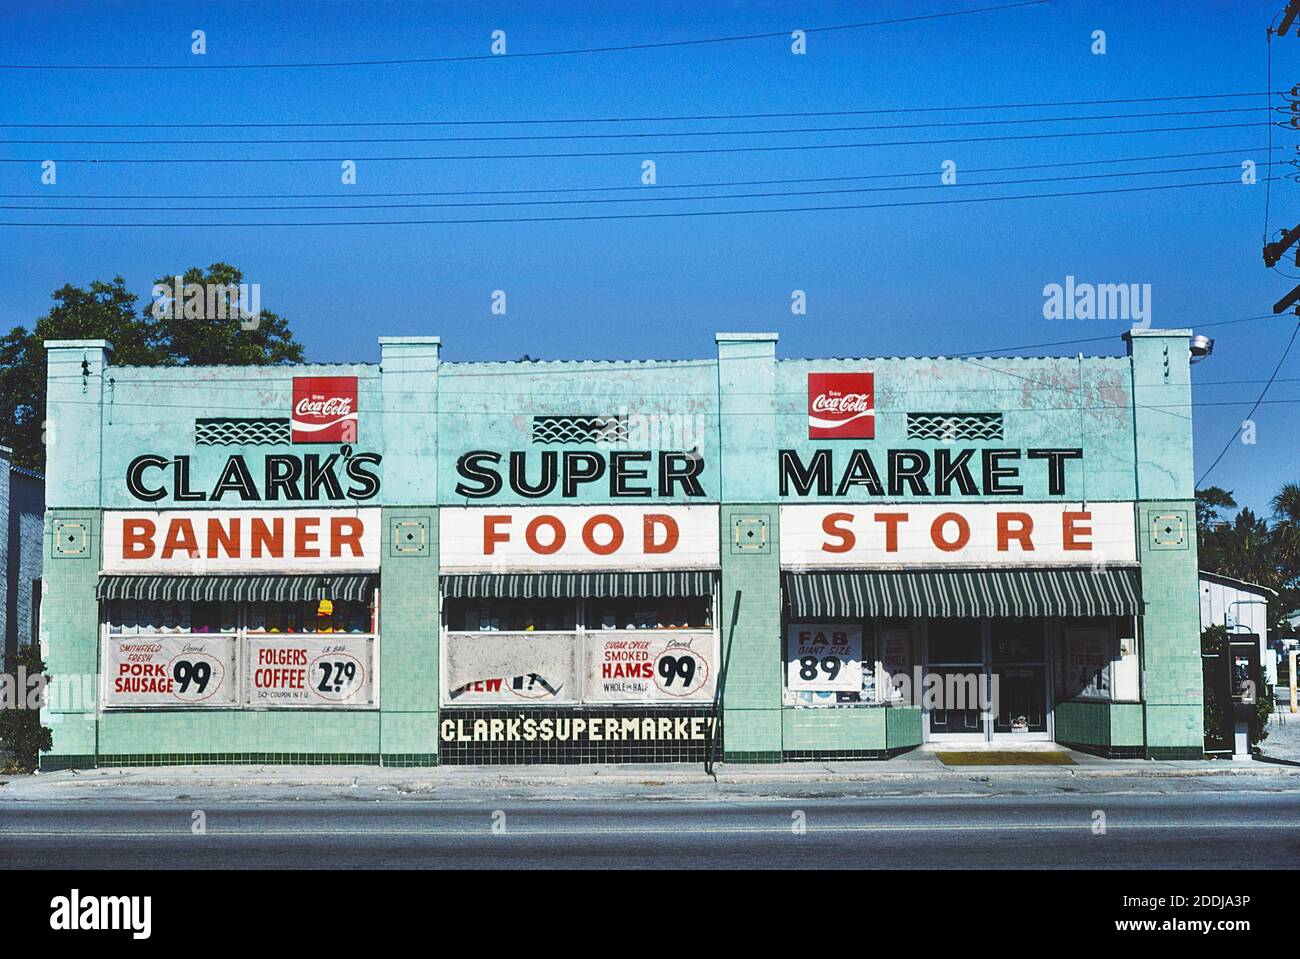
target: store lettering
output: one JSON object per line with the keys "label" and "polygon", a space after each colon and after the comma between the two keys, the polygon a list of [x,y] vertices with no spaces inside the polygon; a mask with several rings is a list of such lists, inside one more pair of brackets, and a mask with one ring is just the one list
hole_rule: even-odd
{"label": "store lettering", "polygon": [[[677,495],[678,488],[686,497],[705,497],[705,492],[699,480],[705,466],[704,457],[697,452],[616,451],[607,454],[585,451],[541,451],[534,467],[529,466],[529,452],[510,451],[504,480],[498,465],[502,462],[502,454],[488,449],[466,452],[457,461],[457,472],[463,479],[455,487],[455,494],[473,499],[489,498],[500,493],[508,482],[510,489],[519,496],[532,499],[546,497],[558,491],[562,498],[576,498],[584,485],[606,482],[610,498],[642,498],[656,496],[667,498]],[[656,483],[652,488],[649,481],[652,461],[657,467]]]}
{"label": "store lettering", "polygon": [[[587,518],[578,529],[578,539],[587,552],[600,556],[613,555],[624,546],[627,534],[622,522],[612,514],[598,513]],[[524,527],[523,538],[529,550],[537,555],[550,555],[559,551],[572,539],[568,525],[558,515],[542,513],[533,517]],[[677,521],[670,514],[648,513],[642,517],[639,541],[644,555],[670,554],[678,544],[681,535]],[[483,520],[482,555],[495,555],[497,545],[511,542],[515,515],[508,513],[484,513]]]}
{"label": "store lettering", "polygon": [[1066,462],[1084,457],[1081,448],[1033,448],[1022,451],[1014,448],[954,449],[941,447],[930,451],[919,449],[890,449],[883,451],[886,466],[883,476],[869,450],[860,448],[849,451],[837,478],[833,449],[815,449],[806,464],[797,450],[786,449],[778,451],[779,487],[780,496],[845,497],[857,488],[874,497],[929,496],[1023,496],[1020,466],[1015,464],[1022,459],[1044,461],[1048,495],[1066,495]]}
{"label": "store lettering", "polygon": [[[996,550],[1000,553],[1016,552],[1031,553],[1035,551],[1035,524],[1031,514],[1018,511],[999,511],[995,514]],[[972,532],[969,520],[958,511],[941,512],[929,522],[927,534],[932,545],[943,552],[959,552],[970,543]],[[859,544],[859,534],[853,527],[859,515],[851,512],[831,512],[822,517],[821,529],[825,537],[820,547],[821,553],[842,554],[852,552]],[[1061,512],[1061,548],[1066,551],[1092,551],[1092,512],[1085,510]],[[884,553],[900,553],[899,534],[901,528],[911,524],[910,513],[904,512],[876,512],[869,515],[869,520],[876,525]]]}
{"label": "store lettering", "polygon": [[[136,500],[155,503],[170,496],[175,502],[220,501],[228,497],[245,502],[323,500],[334,501],[345,500],[362,501],[372,499],[380,491],[380,478],[372,469],[380,464],[383,455],[374,452],[353,453],[351,447],[345,445],[335,454],[273,454],[265,457],[259,486],[243,455],[229,456],[215,481],[208,489],[193,489],[190,456],[182,455],[170,458],[155,454],[145,454],[135,457],[127,467],[125,477],[128,490]],[[171,478],[170,487],[164,477],[169,469]],[[345,490],[342,479],[350,481]]]}

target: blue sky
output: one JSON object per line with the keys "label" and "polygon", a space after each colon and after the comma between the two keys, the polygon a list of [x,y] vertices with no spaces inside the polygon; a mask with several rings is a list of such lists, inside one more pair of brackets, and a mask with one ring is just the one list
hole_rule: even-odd
{"label": "blue sky", "polygon": [[[682,155],[666,150],[765,145],[836,144],[1261,122],[1265,111],[1107,120],[736,136],[716,131],[798,129],[1262,107],[1263,97],[1100,106],[731,120],[397,127],[58,129],[4,127],[0,168],[0,204],[42,207],[0,211],[3,222],[166,221],[161,227],[0,227],[0,322],[27,325],[46,310],[54,288],[120,274],[146,300],[154,277],[223,259],[261,285],[261,304],[288,317],[312,361],[377,361],[377,335],[440,333],[447,359],[710,356],[715,330],[778,330],[780,356],[941,355],[1098,337],[1097,343],[1015,351],[1023,354],[1122,353],[1123,320],[1044,320],[1043,287],[1072,275],[1082,282],[1150,284],[1153,326],[1202,328],[1217,339],[1215,355],[1195,369],[1197,474],[1209,465],[1248,410],[1293,332],[1295,317],[1227,323],[1264,314],[1294,283],[1261,264],[1265,183],[1013,201],[751,215],[556,222],[255,228],[256,219],[461,219],[865,204],[1236,180],[1241,159],[1266,159],[1264,126],[987,142]],[[1266,89],[1265,26],[1283,4],[1231,0],[1119,3],[1067,0],[1007,11],[808,35],[807,54],[792,56],[787,38],[537,58],[517,54],[767,33],[990,6],[1007,0],[886,0],[870,3],[129,3],[0,4],[0,64],[203,64],[204,70],[0,70],[0,123],[291,123],[635,117],[869,110],[1257,92]],[[921,177],[729,188],[739,193],[868,188],[875,192],[684,202],[647,201],[642,190],[596,194],[623,203],[248,213],[222,205],[374,204],[582,198],[583,193],[362,199],[358,194],[637,187],[645,158],[656,161],[659,196],[727,193],[726,187],[672,191],[681,184],[935,172]],[[1300,410],[1300,346],[1256,415],[1256,444],[1235,443],[1209,479],[1261,511],[1281,483],[1300,478],[1292,420]],[[322,194],[314,200],[137,200],[140,205],[211,207],[165,213],[45,212],[55,207],[113,204],[111,200],[51,199],[61,194],[296,194]],[[644,138],[420,143],[248,144],[247,139],[611,134],[653,132]],[[426,64],[247,70],[222,65],[485,55],[494,29],[506,31],[507,57]],[[296,163],[59,164],[57,187],[40,185],[40,160],[86,157],[194,158],[319,157]],[[359,161],[357,186],[340,185],[340,157],[611,151],[624,157]],[[1274,40],[1273,89],[1300,83],[1300,37]],[[1289,180],[1272,185],[1270,229],[1300,223],[1300,193]],[[1080,167],[1039,165],[1212,151],[1220,155]],[[1220,169],[1075,181],[1063,176],[1224,166]],[[15,143],[15,139],[138,139],[139,145]],[[956,161],[959,188],[935,187],[943,161]],[[206,31],[207,55],[189,53],[194,29]],[[790,313],[794,289],[807,292],[807,315]],[[507,315],[491,313],[493,290],[506,291]],[[1091,53],[1093,30],[1106,31],[1106,55]],[[1274,130],[1288,160],[1297,138]],[[1031,169],[985,174],[969,171],[1005,165]],[[159,140],[222,139],[192,146]]]}

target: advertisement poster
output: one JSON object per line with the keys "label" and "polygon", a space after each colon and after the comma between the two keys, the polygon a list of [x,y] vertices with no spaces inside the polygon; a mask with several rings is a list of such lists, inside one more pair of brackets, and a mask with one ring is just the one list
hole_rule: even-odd
{"label": "advertisement poster", "polygon": [[1109,630],[1096,628],[1080,628],[1064,630],[1066,692],[1069,696],[1110,700],[1111,696],[1110,670],[1111,656],[1110,644],[1111,634]]}
{"label": "advertisement poster", "polygon": [[896,676],[909,677],[912,666],[912,638],[910,629],[900,628],[881,628],[880,633],[880,675],[879,702],[902,702],[904,698],[903,691],[896,687],[892,677]]}
{"label": "advertisement poster", "polygon": [[817,692],[861,692],[863,683],[862,666],[862,634],[861,625],[789,624],[787,630],[787,688],[791,690]]}
{"label": "advertisement poster", "polygon": [[448,633],[445,639],[446,703],[450,705],[551,704],[570,704],[578,701],[577,664],[577,644],[572,633],[517,632],[486,632],[482,633]]}
{"label": "advertisement poster", "polygon": [[371,707],[375,705],[373,693],[374,640],[304,635],[250,636],[248,640],[249,658],[249,706],[331,707]]}
{"label": "advertisement poster", "polygon": [[644,633],[621,631],[587,633],[588,668],[584,701],[602,703],[632,702],[639,703],[698,702],[712,700],[716,681],[714,638],[712,633]]}
{"label": "advertisement poster", "polygon": [[234,706],[237,700],[236,663],[236,639],[232,636],[110,636],[106,641],[105,652],[104,703],[108,706]]}

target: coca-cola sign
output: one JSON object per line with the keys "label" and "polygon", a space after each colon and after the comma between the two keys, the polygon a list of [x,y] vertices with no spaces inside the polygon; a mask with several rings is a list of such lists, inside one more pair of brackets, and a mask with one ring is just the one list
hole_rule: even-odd
{"label": "coca-cola sign", "polygon": [[810,438],[853,439],[874,438],[875,411],[874,406],[874,386],[872,373],[808,373],[808,434]]}
{"label": "coca-cola sign", "polygon": [[291,425],[293,443],[331,443],[356,441],[358,432],[358,390],[356,377],[294,377]]}

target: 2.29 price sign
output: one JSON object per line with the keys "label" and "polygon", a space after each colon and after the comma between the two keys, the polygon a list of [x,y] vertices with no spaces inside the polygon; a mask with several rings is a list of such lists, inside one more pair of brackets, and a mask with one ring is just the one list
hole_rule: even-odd
{"label": "2.29 price sign", "polygon": [[829,692],[860,692],[862,688],[862,631],[859,625],[813,624],[789,624],[787,635],[787,688],[794,690]]}
{"label": "2.29 price sign", "polygon": [[373,640],[281,635],[274,637],[249,637],[249,704],[253,706],[350,706],[367,707],[373,705]]}
{"label": "2.29 price sign", "polygon": [[106,664],[104,703],[108,706],[230,706],[236,704],[237,689],[235,663],[236,651],[235,638],[230,636],[202,637],[160,636],[112,636],[108,638],[105,654]]}

